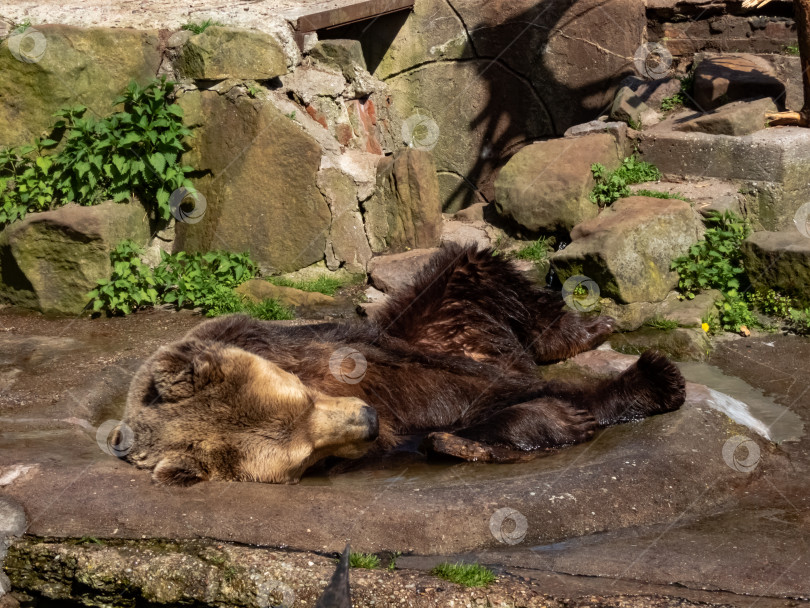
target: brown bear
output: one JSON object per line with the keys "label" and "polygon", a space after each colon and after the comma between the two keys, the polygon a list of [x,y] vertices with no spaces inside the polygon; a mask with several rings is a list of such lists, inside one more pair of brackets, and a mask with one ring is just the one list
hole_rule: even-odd
{"label": "brown bear", "polygon": [[576,384],[540,381],[535,365],[561,360],[601,344],[612,331],[614,320],[604,316],[583,316],[567,308],[558,292],[537,288],[505,258],[488,250],[452,245],[443,247],[408,287],[393,295],[382,310],[368,321],[294,326],[261,321],[240,315],[217,318],[199,325],[180,341],[160,348],[141,368],[131,384],[125,416],[115,441],[127,448],[126,460],[151,470],[157,482],[186,484],[209,479],[295,483],[308,468],[329,456],[352,458],[385,453],[395,447],[404,435],[430,434],[463,442],[462,454],[490,453],[494,450],[525,451],[554,448],[585,441],[600,427],[678,409],[685,399],[685,383],[677,368],[663,356],[648,352],[617,378]]}

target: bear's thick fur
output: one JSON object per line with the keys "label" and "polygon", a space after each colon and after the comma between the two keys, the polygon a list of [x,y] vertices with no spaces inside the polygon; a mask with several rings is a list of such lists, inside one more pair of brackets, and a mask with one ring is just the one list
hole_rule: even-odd
{"label": "bear's thick fur", "polygon": [[161,348],[143,366],[132,382],[124,421],[133,434],[119,432],[118,442],[131,442],[127,459],[139,466],[154,469],[153,478],[163,483],[190,483],[207,479],[296,482],[307,468],[328,456],[353,458],[392,449],[402,436],[443,431],[468,442],[519,450],[550,448],[586,441],[600,427],[678,409],[685,399],[685,382],[676,367],[662,356],[647,352],[633,366],[614,379],[581,384],[539,381],[535,364],[561,360],[597,346],[612,332],[613,320],[603,316],[584,317],[566,308],[559,294],[533,286],[511,263],[487,250],[450,245],[439,251],[409,287],[392,296],[384,309],[368,322],[292,326],[260,321],[243,316],[224,317],[202,323],[179,342]]}

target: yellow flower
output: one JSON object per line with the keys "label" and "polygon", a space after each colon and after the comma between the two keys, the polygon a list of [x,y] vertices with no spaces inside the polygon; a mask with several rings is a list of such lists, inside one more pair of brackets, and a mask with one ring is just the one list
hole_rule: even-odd
{"label": "yellow flower", "polygon": [[704,332],[708,333],[710,328],[709,324],[704,322],[701,326]]}

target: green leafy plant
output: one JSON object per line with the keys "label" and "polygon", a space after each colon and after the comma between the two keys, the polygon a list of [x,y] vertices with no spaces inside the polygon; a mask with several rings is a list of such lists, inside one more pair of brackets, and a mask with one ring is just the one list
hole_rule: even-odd
{"label": "green leafy plant", "polygon": [[787,45],[783,47],[783,54],[791,56],[800,56],[800,50],[798,44],[795,45]]}
{"label": "green leafy plant", "polygon": [[458,563],[454,564],[446,563],[442,563],[433,568],[431,573],[440,578],[468,587],[488,587],[496,578],[492,571],[478,564],[470,564]]}
{"label": "green leafy plant", "polygon": [[112,273],[110,279],[105,279],[98,281],[97,287],[88,294],[93,304],[92,311],[105,310],[113,314],[128,314],[139,308],[154,305],[158,302],[159,295],[152,270],[139,259],[142,251],[133,241],[123,241],[111,253]]}
{"label": "green leafy plant", "polygon": [[171,255],[164,252],[160,263],[155,269],[155,276],[158,283],[167,287],[167,291],[162,296],[163,302],[174,303],[179,307],[187,306],[200,307],[206,310],[228,304],[222,300],[230,296],[222,290],[233,288],[255,276],[257,268],[247,254],[236,254],[224,252],[208,252],[204,254],[181,252]]}
{"label": "green leafy plant", "polygon": [[351,568],[375,569],[380,567],[380,559],[377,555],[365,553],[359,553],[351,552],[349,559],[349,564]]}
{"label": "green leafy plant", "polygon": [[181,26],[181,29],[190,31],[195,34],[201,34],[207,29],[212,26],[223,26],[224,24],[217,21],[213,21],[212,19],[207,19],[199,23],[188,23]]}
{"label": "green leafy plant", "polygon": [[549,255],[553,250],[554,237],[541,237],[517,251],[514,255],[516,259],[529,260],[537,263],[547,259]]}
{"label": "green leafy plant", "polygon": [[631,195],[628,185],[660,179],[660,171],[653,165],[641,160],[634,155],[624,159],[620,167],[613,171],[608,171],[601,163],[596,163],[591,166],[591,170],[596,183],[589,197],[591,201],[596,203],[601,207],[609,205],[619,199]]}
{"label": "green leafy plant", "polygon": [[88,294],[94,311],[106,311],[112,314],[128,314],[136,309],[163,303],[172,304],[179,308],[186,307],[200,308],[209,316],[236,313],[245,313],[265,320],[291,319],[295,317],[291,309],[272,299],[256,303],[250,302],[235,292],[234,288],[257,275],[257,268],[247,254],[236,254],[224,252],[162,254],[161,262],[153,270],[140,260],[142,250],[130,241],[124,241],[111,252],[112,272],[111,278],[99,281],[97,287]]}
{"label": "green leafy plant", "polygon": [[662,199],[676,199],[688,202],[690,200],[681,194],[677,193],[669,193],[653,190],[641,189],[636,191],[635,190],[635,195],[642,196],[657,198]]}
{"label": "green leafy plant", "polygon": [[[187,176],[194,169],[180,164],[180,157],[185,148],[184,139],[192,133],[182,123],[182,109],[169,101],[175,85],[164,77],[141,87],[133,81],[114,103],[123,105],[123,110],[102,119],[83,116],[88,108],[78,105],[55,112],[54,139],[35,140],[33,144],[0,151],[0,226],[22,218],[28,211],[39,211],[69,202],[85,205],[95,204],[107,197],[117,201],[130,200],[136,196],[155,211],[156,216],[166,220],[171,216],[169,201],[172,192],[183,187],[193,192],[193,186]],[[64,144],[55,153],[51,149],[60,144]]]}
{"label": "green leafy plant", "polygon": [[679,289],[688,299],[692,299],[701,290],[714,288],[734,297],[738,296],[745,274],[742,264],[741,243],[750,233],[750,226],[741,218],[729,210],[721,214],[714,211],[705,221],[707,228],[703,240],[691,246],[687,254],[672,261],[672,269],[679,273]]}
{"label": "green leafy plant", "polygon": [[757,291],[747,294],[748,301],[758,310],[767,315],[784,319],[790,318],[793,304],[792,298],[780,294],[772,289],[764,290],[759,288]]}
{"label": "green leafy plant", "polygon": [[353,281],[353,279],[347,280],[323,275],[312,279],[306,279],[296,280],[285,277],[268,277],[267,280],[273,284],[278,286],[289,287],[309,292],[318,292],[323,294],[332,296],[343,286]]}
{"label": "green leafy plant", "polygon": [[810,334],[810,307],[803,308],[790,308],[790,321],[795,331],[801,334]]}
{"label": "green leafy plant", "polygon": [[749,224],[733,212],[726,211],[722,214],[715,212],[705,219],[707,227],[704,239],[691,247],[687,254],[672,261],[672,269],[679,273],[679,289],[687,299],[691,299],[700,291],[706,289],[719,289],[723,294],[723,298],[717,304],[720,325],[727,330],[738,331],[741,326],[757,326],[757,321],[742,293],[749,286],[742,263],[741,243],[751,233]]}

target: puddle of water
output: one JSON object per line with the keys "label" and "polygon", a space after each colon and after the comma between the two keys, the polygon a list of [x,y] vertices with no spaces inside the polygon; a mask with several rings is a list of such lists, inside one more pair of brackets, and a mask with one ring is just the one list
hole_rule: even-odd
{"label": "puddle of water", "polygon": [[804,426],[800,417],[786,407],[779,405],[772,399],[764,395],[762,391],[751,386],[738,377],[726,375],[719,367],[699,362],[682,362],[677,364],[685,378],[689,381],[709,387],[711,396],[709,403],[715,409],[724,413],[737,423],[748,427],[765,438],[777,443],[798,441],[804,434]]}

